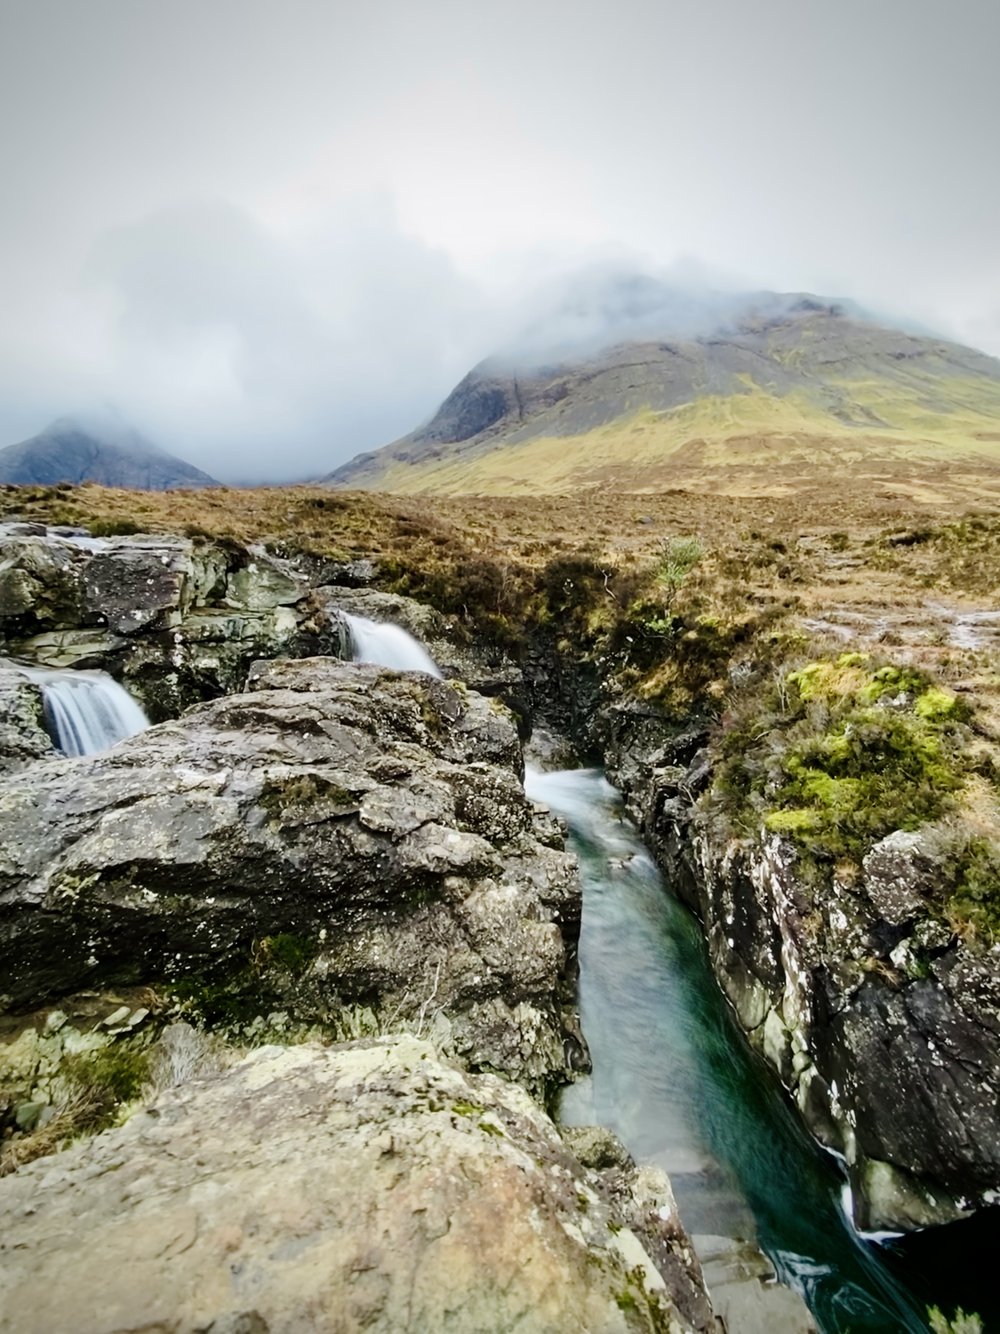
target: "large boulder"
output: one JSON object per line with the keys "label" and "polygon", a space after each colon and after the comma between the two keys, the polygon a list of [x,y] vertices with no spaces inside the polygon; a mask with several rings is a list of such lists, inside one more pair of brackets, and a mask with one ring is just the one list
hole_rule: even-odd
{"label": "large boulder", "polygon": [[[155,982],[179,983],[194,1003],[265,1007],[348,1035],[407,1025],[430,1033],[475,1068],[501,1070],[538,1091],[550,1090],[582,1056],[573,994],[581,893],[574,859],[562,850],[562,834],[523,794],[518,734],[504,705],[432,677],[322,659],[262,663],[252,672],[249,692],[206,703],[98,755],[36,764],[0,782],[0,947],[6,959],[3,1005],[17,1009],[85,986]],[[274,994],[261,980],[278,972],[285,979]]]}
{"label": "large boulder", "polygon": [[708,1331],[715,1327],[699,1273],[663,1174],[622,1167],[603,1173],[585,1170],[563,1144],[551,1122],[521,1089],[495,1077],[464,1075],[415,1038],[321,1047],[260,1048],[223,1073],[162,1093],[124,1125],[0,1180],[0,1259],[4,1272],[0,1330],[18,1334],[113,1334],[158,1330],[246,1334],[413,1330],[481,1334],[515,1328],[528,1334],[552,1331]]}
{"label": "large boulder", "polygon": [[102,668],[124,682],[156,719],[172,716],[191,703],[241,688],[251,661],[264,656],[339,651],[337,631],[306,581],[289,565],[259,548],[197,538],[157,535],[94,538],[45,530],[27,533],[0,525],[0,650],[45,667]]}

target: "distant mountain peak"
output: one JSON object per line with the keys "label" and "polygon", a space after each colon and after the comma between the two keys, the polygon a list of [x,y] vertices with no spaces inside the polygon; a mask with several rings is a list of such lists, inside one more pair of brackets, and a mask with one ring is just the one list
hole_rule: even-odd
{"label": "distant mountain peak", "polygon": [[0,450],[0,483],[52,485],[62,482],[80,483],[93,482],[108,486],[142,490],[163,490],[214,486],[219,484],[206,473],[148,441],[115,411],[62,416],[55,420],[34,437]]}

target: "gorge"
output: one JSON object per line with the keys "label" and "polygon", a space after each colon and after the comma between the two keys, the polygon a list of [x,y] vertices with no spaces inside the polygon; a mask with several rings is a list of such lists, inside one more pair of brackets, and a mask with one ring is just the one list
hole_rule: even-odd
{"label": "gorge", "polygon": [[[25,727],[21,757],[8,750],[28,800],[3,793],[11,831],[5,845],[4,932],[19,958],[13,1005],[22,1007],[89,979],[121,988],[139,959],[143,976],[171,977],[161,915],[169,894],[222,896],[210,912],[198,907],[209,940],[174,933],[170,946],[207,966],[263,940],[317,933],[299,977],[266,978],[268,960],[253,982],[284,1023],[325,1026],[342,1040],[383,1031],[387,1015],[430,1036],[472,1070],[502,1070],[544,1098],[588,1064],[573,1011],[577,914],[550,817],[526,807],[520,788],[520,746],[501,699],[535,698],[536,720],[586,718],[573,740],[604,756],[658,856],[680,885],[686,865],[681,823],[663,824],[664,798],[688,800],[704,788],[705,730],[680,728],[633,701],[594,701],[586,672],[576,678],[568,651],[539,669],[473,644],[441,643],[443,676],[476,679],[486,695],[465,694],[458,685],[318,659],[248,663],[245,694],[238,653],[263,657],[317,643],[356,657],[377,657],[380,640],[403,671],[423,663],[399,629],[372,629],[391,606],[417,630],[441,633],[441,616],[378,589],[316,581],[263,552],[220,551],[182,539],[105,539],[97,552],[78,546],[45,565],[60,537],[47,532],[17,536],[2,576],[21,598],[5,602],[10,652],[35,662],[71,658],[89,670],[107,666],[132,685],[163,724],[89,762],[43,758]],[[802,1134],[768,1071],[727,1043],[742,1041],[708,983],[694,927],[663,891],[628,826],[608,825],[608,793],[584,777],[530,778],[528,792],[571,821],[584,863],[582,1018],[596,1068],[591,1082],[573,1082],[563,1099],[563,1119],[609,1123],[641,1163],[653,1158],[674,1177],[682,1224],[708,1238],[729,1210],[719,1235],[762,1242],[782,1276],[807,1294],[822,1328],[925,1328],[924,1305],[983,1307],[978,1289],[916,1283],[906,1263],[853,1239],[839,1208],[842,1179]],[[638,1048],[677,1031],[688,1036],[640,1086],[638,1120],[617,1091],[634,1079],[644,1057],[629,1055],[623,1037],[635,1015],[644,1017]],[[151,551],[158,567],[179,571],[166,596],[151,572],[134,581],[108,629],[93,623],[99,590],[122,586],[107,570],[142,571]],[[371,872],[359,860],[326,880],[306,862],[343,857],[344,842],[316,842],[356,819],[370,844]],[[387,866],[410,896],[402,935],[378,922],[378,884]],[[459,968],[432,922],[439,886],[446,887],[451,938],[479,944]],[[662,1088],[699,1111],[701,1143],[690,1141],[691,1110],[654,1128]],[[738,951],[721,978],[746,1028],[740,997],[753,994],[737,972]],[[69,895],[91,917],[68,931],[52,908]],[[588,999],[588,988],[612,962],[622,972],[604,983],[620,1007]],[[69,814],[57,844],[31,806]],[[698,1195],[721,1162],[728,1204]],[[587,933],[588,902],[624,955]],[[12,885],[18,878],[50,896],[40,914]],[[712,1073],[736,1061],[740,1102]],[[330,917],[333,897],[354,883],[347,917]],[[518,908],[484,889],[503,864],[502,881]],[[717,972],[720,967],[711,903],[702,911]],[[31,677],[14,668],[25,687],[2,684],[31,709]],[[101,938],[98,972],[87,960],[95,926]],[[376,748],[357,721],[374,709]],[[749,1199],[757,1218],[751,1237],[740,1236]],[[661,1162],[657,1137],[678,1149],[679,1159]],[[341,940],[319,943],[317,934],[336,920]],[[685,1182],[684,1155],[708,1155]],[[253,878],[274,887],[264,898],[246,893]],[[295,868],[298,882],[294,903],[280,889]],[[782,1068],[772,1020],[767,1057]],[[49,959],[56,939],[63,979],[55,981]],[[671,1000],[672,981],[688,976],[690,990]],[[230,843],[240,826],[248,832],[245,855]],[[123,811],[146,832],[128,840]],[[595,1016],[604,1011],[609,1038],[596,1038]],[[710,1036],[730,1025],[717,1059]],[[414,744],[435,757],[414,768]],[[811,1251],[810,1231],[835,1252]],[[490,951],[489,939],[504,939],[505,958]],[[711,1283],[715,1251],[701,1254]],[[151,648],[169,646],[158,670]],[[224,1004],[238,997],[223,978]],[[142,606],[150,587],[159,605]]]}

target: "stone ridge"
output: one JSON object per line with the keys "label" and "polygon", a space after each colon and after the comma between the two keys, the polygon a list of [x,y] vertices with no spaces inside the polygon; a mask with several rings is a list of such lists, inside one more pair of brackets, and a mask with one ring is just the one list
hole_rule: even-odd
{"label": "stone ridge", "polygon": [[665,1176],[632,1168],[623,1154],[616,1170],[586,1171],[563,1144],[550,1120],[521,1089],[497,1078],[464,1074],[441,1060],[429,1044],[405,1037],[324,1048],[258,1048],[228,1072],[168,1091],[121,1126],[0,1181],[0,1261],[5,1272],[0,1327],[7,1334],[132,1334],[205,1330],[249,1334],[412,1330],[480,1334],[515,1328],[525,1334],[648,1331],[706,1334],[716,1325]]}

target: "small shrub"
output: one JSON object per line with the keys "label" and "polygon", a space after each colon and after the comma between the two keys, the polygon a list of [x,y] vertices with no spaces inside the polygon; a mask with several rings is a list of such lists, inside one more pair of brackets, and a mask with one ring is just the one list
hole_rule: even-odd
{"label": "small shrub", "polygon": [[93,537],[127,536],[134,535],[143,531],[139,524],[132,519],[122,519],[94,520],[90,525],[90,531]]}
{"label": "small shrub", "polygon": [[676,537],[670,539],[666,544],[660,559],[656,577],[658,583],[668,589],[673,590],[682,584],[691,570],[701,559],[704,553],[703,544],[695,537]]}

